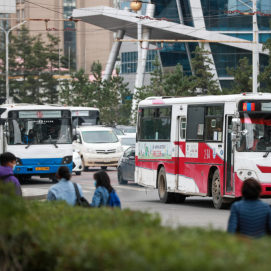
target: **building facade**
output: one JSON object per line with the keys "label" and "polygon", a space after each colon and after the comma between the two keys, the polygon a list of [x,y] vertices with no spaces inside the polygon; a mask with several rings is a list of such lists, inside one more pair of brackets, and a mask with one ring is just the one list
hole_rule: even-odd
{"label": "building facade", "polygon": [[[72,15],[73,9],[89,8],[99,5],[113,7],[113,0],[33,0],[29,1],[20,0],[16,0],[16,13],[8,14],[0,14],[2,18],[8,17],[17,20],[8,20],[7,24],[12,27],[26,19],[50,19],[55,21],[48,21],[48,29],[57,29],[55,30],[47,31],[46,28],[45,23],[41,21],[27,21],[26,25],[29,30],[31,35],[41,34],[44,41],[47,42],[47,32],[60,38],[60,47],[62,56],[70,57],[71,67],[78,69],[81,67],[85,69],[86,73],[90,73],[90,67],[93,61],[100,61],[105,68],[113,41],[113,32],[88,24],[80,22],[76,23],[67,21],[57,21],[63,19],[69,19]],[[18,27],[13,31],[13,35],[17,35],[21,32]],[[76,31],[62,31],[69,28],[72,29],[76,29]]]}
{"label": "building facade", "polygon": [[[142,31],[149,31],[149,39],[211,40],[215,41],[219,39],[220,43],[204,43],[204,47],[211,52],[210,57],[214,64],[211,68],[215,77],[219,82],[221,88],[230,88],[233,78],[227,74],[226,68],[236,67],[241,58],[247,57],[252,64],[252,44],[248,43],[241,43],[244,41],[252,41],[252,16],[240,14],[239,12],[231,13],[236,10],[242,12],[252,12],[252,2],[246,2],[238,0],[155,0],[149,1],[150,4],[145,3],[141,10],[141,16],[145,15],[148,5],[154,5],[154,11],[153,17],[160,20],[139,19],[137,15],[129,9],[130,1],[126,1],[116,0],[114,8],[99,7],[79,10],[74,10],[73,16],[81,19],[87,23],[95,25],[107,29],[108,25],[114,26],[114,31],[120,30],[124,31],[126,37],[137,39],[137,26],[139,22],[142,26]],[[185,42],[181,43],[164,43],[163,48],[153,53],[148,52],[145,61],[143,82],[153,67],[148,67],[147,62],[152,58],[154,54],[158,54],[163,70],[173,69],[178,63],[182,65],[184,74],[191,75],[191,60],[193,57],[193,52],[198,44],[197,42]],[[137,45],[135,42],[127,43],[123,43],[118,53],[120,57],[122,74],[130,82],[137,82]],[[270,25],[269,23],[270,17],[257,15],[259,34],[259,69],[261,70],[268,62],[267,52],[262,50],[262,43],[266,41],[271,36]],[[257,11],[266,14],[271,14],[271,0],[258,0],[257,5]],[[159,44],[147,44],[148,48],[156,48]],[[234,41],[239,43],[227,43],[222,41]]]}

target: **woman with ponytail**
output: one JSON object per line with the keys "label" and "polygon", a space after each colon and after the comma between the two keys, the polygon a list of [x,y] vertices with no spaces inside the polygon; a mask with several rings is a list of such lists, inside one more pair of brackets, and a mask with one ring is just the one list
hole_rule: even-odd
{"label": "woman with ponytail", "polygon": [[[59,200],[63,200],[67,202],[69,204],[73,206],[75,205],[77,198],[75,189],[73,183],[69,180],[71,179],[71,175],[68,167],[66,166],[60,166],[56,174],[56,176],[59,181],[58,183],[52,186],[49,190],[47,198],[47,201]],[[78,183],[77,186],[81,197],[83,197],[82,189],[80,185]]]}

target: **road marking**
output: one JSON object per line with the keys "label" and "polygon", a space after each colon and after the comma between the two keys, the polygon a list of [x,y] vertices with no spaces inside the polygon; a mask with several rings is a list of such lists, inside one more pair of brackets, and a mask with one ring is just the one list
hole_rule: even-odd
{"label": "road marking", "polygon": [[140,188],[128,187],[119,186],[115,186],[113,187],[119,188],[132,190],[144,192],[145,191],[145,187]]}

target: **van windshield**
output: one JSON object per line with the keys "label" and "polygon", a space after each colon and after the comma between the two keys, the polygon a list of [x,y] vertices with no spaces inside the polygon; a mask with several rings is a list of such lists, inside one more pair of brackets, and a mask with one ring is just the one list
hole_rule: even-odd
{"label": "van windshield", "polygon": [[82,135],[84,142],[89,143],[114,143],[118,142],[118,139],[114,132],[110,130],[111,131],[82,131]]}

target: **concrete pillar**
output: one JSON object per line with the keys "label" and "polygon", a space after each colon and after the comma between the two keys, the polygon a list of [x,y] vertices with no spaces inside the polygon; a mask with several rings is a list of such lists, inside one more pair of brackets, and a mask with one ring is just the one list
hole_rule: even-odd
{"label": "concrete pillar", "polygon": [[[139,48],[138,57],[138,61],[137,72],[135,82],[134,94],[137,92],[136,87],[142,87],[143,83],[144,76],[143,75],[145,72],[147,57],[148,50],[147,49],[143,49],[143,50]],[[154,4],[147,4],[146,12],[145,16],[150,16],[148,17],[153,18],[154,14],[155,6]],[[142,32],[141,33],[141,39],[150,39],[150,29],[148,28],[143,28]],[[142,42],[142,48],[148,48],[149,44],[149,42]],[[134,110],[136,106],[136,102],[133,98],[133,107],[132,109]],[[141,56],[141,60],[140,58]]]}
{"label": "concrete pillar", "polygon": [[[122,42],[118,41],[115,41],[112,46],[110,54],[108,60],[103,78],[103,80],[110,80],[110,78],[112,74],[115,64]],[[116,38],[123,39],[125,31],[123,30],[118,30]]]}
{"label": "concrete pillar", "polygon": [[[206,27],[202,9],[201,0],[190,0],[190,3],[191,11],[193,19],[194,27],[196,28],[195,31],[206,30]],[[214,74],[214,78],[213,79],[218,81],[218,83],[220,90],[222,90],[220,84],[216,68],[214,62],[213,55],[211,54],[210,53],[209,57],[213,63],[213,65],[209,65],[211,69],[213,74]],[[204,43],[204,49],[209,51],[211,52],[210,44],[208,43]]]}

